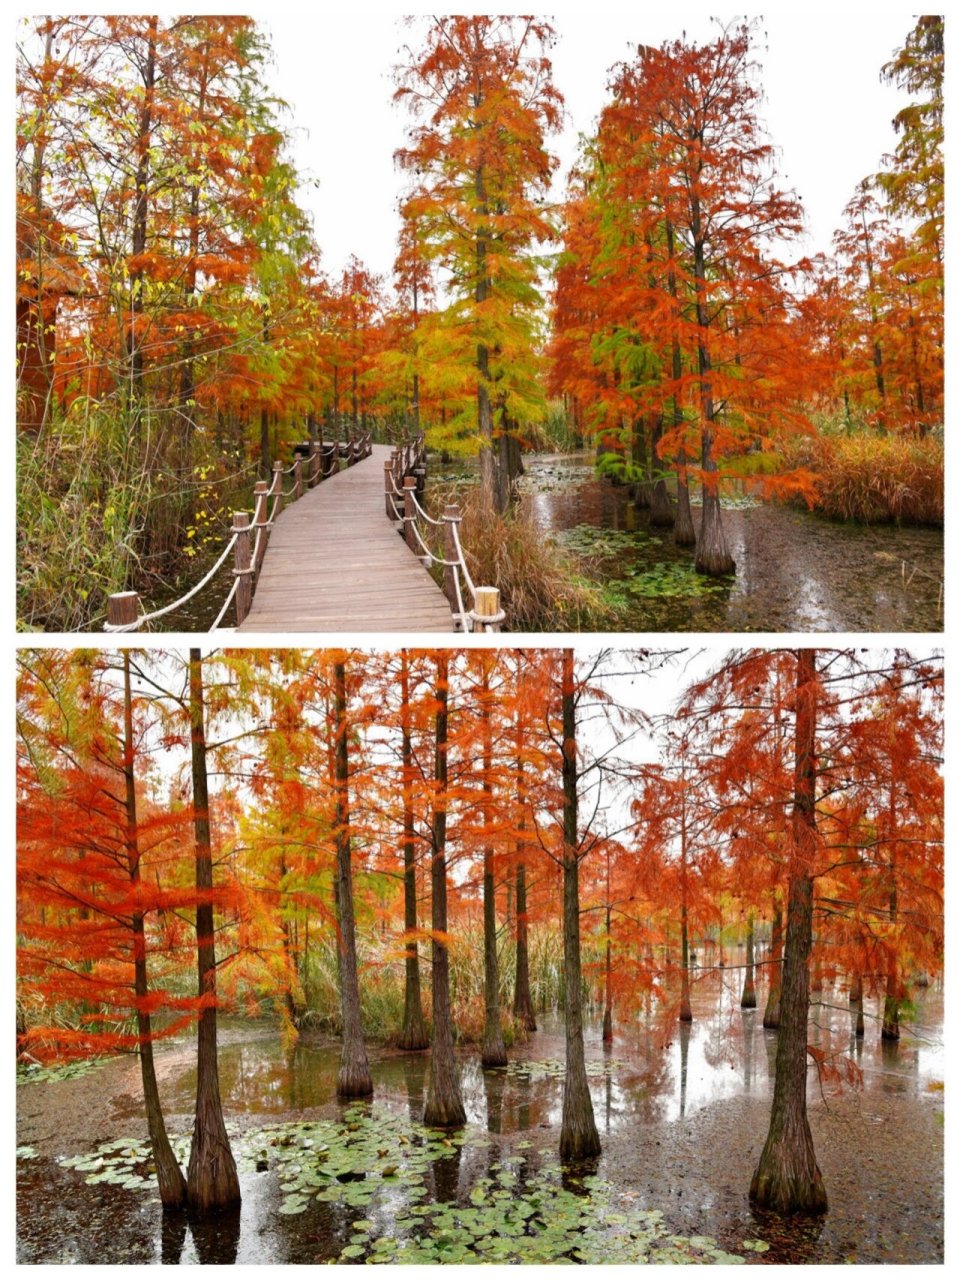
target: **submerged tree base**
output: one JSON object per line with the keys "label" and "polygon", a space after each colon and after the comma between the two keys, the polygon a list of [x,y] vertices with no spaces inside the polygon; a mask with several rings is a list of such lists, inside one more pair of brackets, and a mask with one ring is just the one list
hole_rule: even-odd
{"label": "submerged tree base", "polygon": [[466,1115],[462,1100],[458,1096],[442,1098],[435,1096],[429,1096],[424,1110],[424,1123],[429,1126],[439,1128],[460,1128],[466,1123]]}
{"label": "submerged tree base", "polygon": [[429,1048],[430,1041],[425,1029],[422,1025],[418,1027],[403,1027],[397,1042],[397,1048],[407,1052],[416,1052],[423,1051]]}
{"label": "submerged tree base", "polygon": [[368,1070],[365,1066],[360,1068],[345,1069],[341,1068],[338,1078],[337,1095],[342,1098],[362,1098],[371,1096],[373,1092],[373,1084]]}
{"label": "submerged tree base", "polygon": [[815,1216],[825,1214],[829,1205],[820,1170],[815,1165],[813,1174],[790,1175],[773,1171],[764,1173],[761,1166],[754,1175],[749,1192],[750,1200],[756,1207],[774,1210],[782,1214],[806,1214]]}

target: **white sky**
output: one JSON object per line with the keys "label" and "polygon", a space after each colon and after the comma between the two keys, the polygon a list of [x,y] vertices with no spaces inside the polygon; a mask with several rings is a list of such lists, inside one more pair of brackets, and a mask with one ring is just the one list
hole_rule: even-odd
{"label": "white sky", "polygon": [[[305,182],[300,201],[311,211],[325,269],[335,276],[353,252],[375,271],[389,276],[395,251],[400,180],[391,160],[410,119],[405,108],[392,104],[394,66],[401,46],[416,35],[398,21],[405,8],[395,4],[320,12],[307,21],[302,13],[252,10],[273,43],[275,62],[267,78],[291,109],[286,121],[294,129],[294,161]],[[766,100],[763,113],[773,143],[781,150],[783,183],[800,194],[808,214],[809,236],[804,252],[826,251],[857,181],[879,168],[881,157],[896,145],[891,121],[903,100],[894,88],[880,83],[880,70],[916,23],[912,9],[834,5],[784,9],[763,19],[767,50],[759,49]],[[566,99],[567,126],[551,145],[562,161],[555,195],[560,198],[580,133],[589,133],[605,101],[608,68],[628,56],[628,44],[658,44],[682,35],[702,43],[717,34],[707,6],[555,11],[554,83]],[[719,13],[724,23],[739,15]]]}

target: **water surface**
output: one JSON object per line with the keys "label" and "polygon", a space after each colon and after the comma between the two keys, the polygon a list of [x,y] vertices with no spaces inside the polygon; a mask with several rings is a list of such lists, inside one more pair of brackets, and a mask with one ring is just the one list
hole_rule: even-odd
{"label": "water surface", "polygon": [[[894,1046],[879,1042],[877,1001],[867,1001],[867,1037],[857,1041],[845,990],[829,987],[811,1013],[810,1042],[852,1069],[857,1085],[819,1078],[813,1065],[807,1078],[811,1125],[832,1208],[824,1219],[802,1224],[751,1211],[746,1192],[767,1128],[778,1037],[761,1026],[762,1011],[740,1011],[735,969],[701,975],[694,989],[694,1023],[684,1027],[659,1006],[618,1027],[613,1047],[602,1047],[598,1020],[587,1023],[586,1048],[590,1089],[603,1151],[594,1173],[609,1190],[586,1191],[620,1218],[634,1211],[661,1211],[668,1229],[688,1237],[710,1236],[736,1254],[748,1239],[770,1244],[764,1260],[935,1262],[942,1256],[942,993],[930,987],[916,990],[916,1018]],[[88,1076],[55,1084],[26,1084],[18,1089],[19,1141],[34,1143],[41,1158],[18,1160],[18,1254],[21,1261],[146,1262],[168,1261],[313,1262],[337,1260],[353,1240],[410,1239],[416,1211],[409,1184],[354,1176],[334,1186],[334,1202],[314,1201],[291,1215],[283,1188],[286,1123],[313,1118],[336,1129],[349,1146],[351,1109],[334,1097],[340,1046],[326,1038],[304,1036],[292,1051],[283,1050],[275,1027],[262,1023],[228,1023],[223,1028],[220,1058],[222,1095],[240,1157],[243,1204],[239,1215],[200,1227],[163,1217],[152,1194],[86,1183],[81,1173],[58,1165],[57,1156],[90,1151],[104,1139],[143,1134],[137,1063],[113,1059]],[[428,1203],[467,1213],[506,1178],[500,1194],[519,1203],[545,1184],[560,1187],[556,1157],[562,1103],[563,1041],[559,1018],[548,1014],[526,1044],[513,1048],[507,1070],[483,1071],[472,1047],[459,1051],[468,1127],[448,1148],[420,1128],[429,1056],[372,1048],[373,1133],[383,1132],[383,1149],[370,1151],[372,1165],[397,1158],[396,1129],[408,1125],[413,1145],[432,1143],[421,1155],[420,1190]],[[195,1080],[191,1040],[163,1044],[158,1053],[161,1090],[172,1133],[189,1134]]]}

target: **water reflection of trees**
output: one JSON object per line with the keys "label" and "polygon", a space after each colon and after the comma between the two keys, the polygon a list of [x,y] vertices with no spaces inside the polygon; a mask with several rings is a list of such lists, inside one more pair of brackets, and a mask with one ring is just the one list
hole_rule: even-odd
{"label": "water reflection of trees", "polygon": [[241,1231],[241,1208],[239,1204],[225,1211],[201,1220],[190,1220],[185,1213],[164,1213],[161,1220],[160,1241],[160,1263],[170,1265],[180,1265],[189,1237],[199,1264],[234,1265],[238,1257]]}

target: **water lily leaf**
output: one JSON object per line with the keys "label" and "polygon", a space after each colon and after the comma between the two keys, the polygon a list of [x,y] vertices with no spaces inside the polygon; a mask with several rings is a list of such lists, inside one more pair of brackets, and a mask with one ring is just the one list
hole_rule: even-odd
{"label": "water lily leaf", "polygon": [[301,1196],[294,1195],[286,1198],[278,1208],[278,1212],[288,1215],[294,1215],[304,1212],[307,1207],[307,1201]]}

